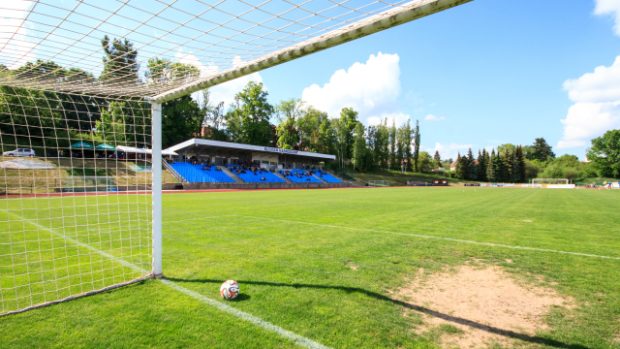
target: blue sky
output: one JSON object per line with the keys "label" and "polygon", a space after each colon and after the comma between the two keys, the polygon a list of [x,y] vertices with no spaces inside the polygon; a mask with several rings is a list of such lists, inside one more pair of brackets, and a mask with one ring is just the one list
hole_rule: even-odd
{"label": "blue sky", "polygon": [[[397,55],[400,74],[391,82],[381,82],[382,85],[397,84],[399,91],[383,97],[389,101],[372,108],[360,108],[360,119],[373,121],[386,115],[400,120],[410,117],[421,121],[423,147],[431,152],[438,148],[446,158],[470,146],[476,149],[496,146],[503,143],[530,144],[535,137],[545,137],[558,154],[569,153],[583,157],[590,137],[600,136],[605,128],[620,128],[620,119],[617,107],[611,122],[583,134],[565,135],[565,125],[562,121],[576,102],[571,99],[565,85],[566,80],[578,79],[598,66],[611,66],[620,52],[620,37],[614,35],[614,15],[594,14],[596,2],[592,0],[477,0],[462,6],[261,72],[260,77],[268,88],[272,102],[290,98],[300,98],[307,87],[315,83],[322,89],[337,70],[346,70],[356,63],[366,63],[371,55],[384,54]],[[359,92],[359,84],[368,84],[369,91],[380,95],[382,90],[372,90],[373,81],[360,82],[359,76],[350,76],[350,82],[342,81],[316,97],[315,103],[324,105],[327,98],[335,98],[333,104],[352,103],[350,99],[332,92],[349,87]],[[572,127],[580,129],[578,119]]]}

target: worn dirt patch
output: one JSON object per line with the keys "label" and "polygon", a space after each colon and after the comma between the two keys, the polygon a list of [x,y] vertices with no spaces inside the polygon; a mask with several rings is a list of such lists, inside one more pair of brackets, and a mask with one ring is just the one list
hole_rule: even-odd
{"label": "worn dirt patch", "polygon": [[[478,348],[491,346],[496,343],[510,348],[519,335],[534,336],[537,330],[546,329],[544,318],[553,306],[571,307],[574,301],[558,294],[555,290],[518,281],[499,267],[476,267],[465,264],[454,271],[447,271],[421,277],[419,272],[408,285],[396,291],[395,297],[414,305],[422,307],[423,324],[416,326],[415,331],[420,334],[436,333],[443,348]],[[441,331],[447,327],[459,329],[455,331]]]}
{"label": "worn dirt patch", "polygon": [[357,271],[359,269],[359,265],[351,261],[347,261],[345,264],[347,267],[354,271]]}

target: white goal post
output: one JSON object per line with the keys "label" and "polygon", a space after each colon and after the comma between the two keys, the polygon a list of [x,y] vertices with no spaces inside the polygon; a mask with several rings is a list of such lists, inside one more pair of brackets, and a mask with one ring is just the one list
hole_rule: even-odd
{"label": "white goal post", "polygon": [[[194,2],[125,1],[114,4],[92,0],[72,2],[14,0],[0,3],[0,317],[104,291],[146,279],[162,277],[165,271],[162,265],[162,104],[248,74],[280,64],[466,3],[472,0],[371,0],[367,2],[319,0],[296,2],[281,0],[258,4],[236,0],[216,3]],[[183,70],[174,65],[182,61],[188,62]]]}
{"label": "white goal post", "polygon": [[570,183],[570,180],[566,178],[533,178],[531,181],[532,184],[537,185],[555,184],[559,184],[566,185]]}

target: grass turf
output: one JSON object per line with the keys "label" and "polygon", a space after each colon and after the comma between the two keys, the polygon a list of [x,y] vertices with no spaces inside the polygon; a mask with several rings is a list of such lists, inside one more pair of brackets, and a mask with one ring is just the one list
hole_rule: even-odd
{"label": "grass turf", "polygon": [[[612,191],[449,188],[388,188],[368,189],[222,192],[164,195],[164,272],[177,284],[216,299],[220,282],[231,277],[240,281],[243,297],[230,305],[326,345],[339,348],[437,348],[437,333],[418,335],[413,330],[420,317],[402,317],[404,304],[389,299],[390,291],[400,287],[419,268],[434,271],[475,260],[501,266],[518,277],[551,285],[563,294],[574,297],[578,305],[573,309],[555,309],[547,318],[549,328],[518,344],[526,347],[599,348],[620,347],[614,339],[620,332],[620,259],[606,259],[456,242],[427,237],[440,237],[620,257],[620,193]],[[171,289],[155,280],[142,284],[14,316],[0,318],[0,347],[197,347],[224,348],[233,345],[245,348],[295,347],[290,341],[209,307]],[[77,291],[67,285],[92,282],[97,285],[134,276],[132,271],[80,247],[65,245],[74,253],[66,260],[66,277],[55,278],[46,271],[61,268],[56,264],[30,265],[58,248],[63,241],[42,227],[56,231],[74,225],[67,235],[86,244],[96,242],[96,248],[148,268],[148,234],[144,232],[145,215],[123,226],[124,219],[115,208],[119,205],[142,215],[149,201],[138,196],[4,200],[0,206],[0,223],[3,232],[28,231],[12,241],[27,241],[23,249],[39,253],[19,265],[27,271],[38,270],[40,293],[60,287],[68,293]],[[12,289],[19,282],[5,276],[14,271],[7,257],[6,237],[0,244],[0,286]],[[97,203],[109,210],[98,213],[100,229],[88,234],[79,233],[79,227],[95,218],[78,213]],[[59,220],[60,207],[75,220],[70,224]],[[18,222],[15,213],[40,225]],[[4,292],[3,306],[10,306],[9,296]],[[439,330],[449,332],[455,329],[447,326]]]}

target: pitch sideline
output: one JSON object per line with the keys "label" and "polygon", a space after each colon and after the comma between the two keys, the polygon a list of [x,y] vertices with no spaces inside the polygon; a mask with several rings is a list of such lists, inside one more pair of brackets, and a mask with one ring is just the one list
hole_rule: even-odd
{"label": "pitch sideline", "polygon": [[277,221],[285,223],[292,223],[339,229],[344,229],[356,231],[364,231],[385,234],[413,237],[422,239],[446,241],[467,244],[477,245],[491,247],[496,247],[517,250],[551,253],[584,257],[612,260],[620,260],[620,256],[609,256],[578,252],[558,250],[526,246],[512,245],[472,240],[453,238],[441,236],[437,236],[415,233],[405,233],[376,229],[351,227],[336,225],[308,222],[275,218],[244,215],[235,215],[242,218],[248,218],[252,219]]}

